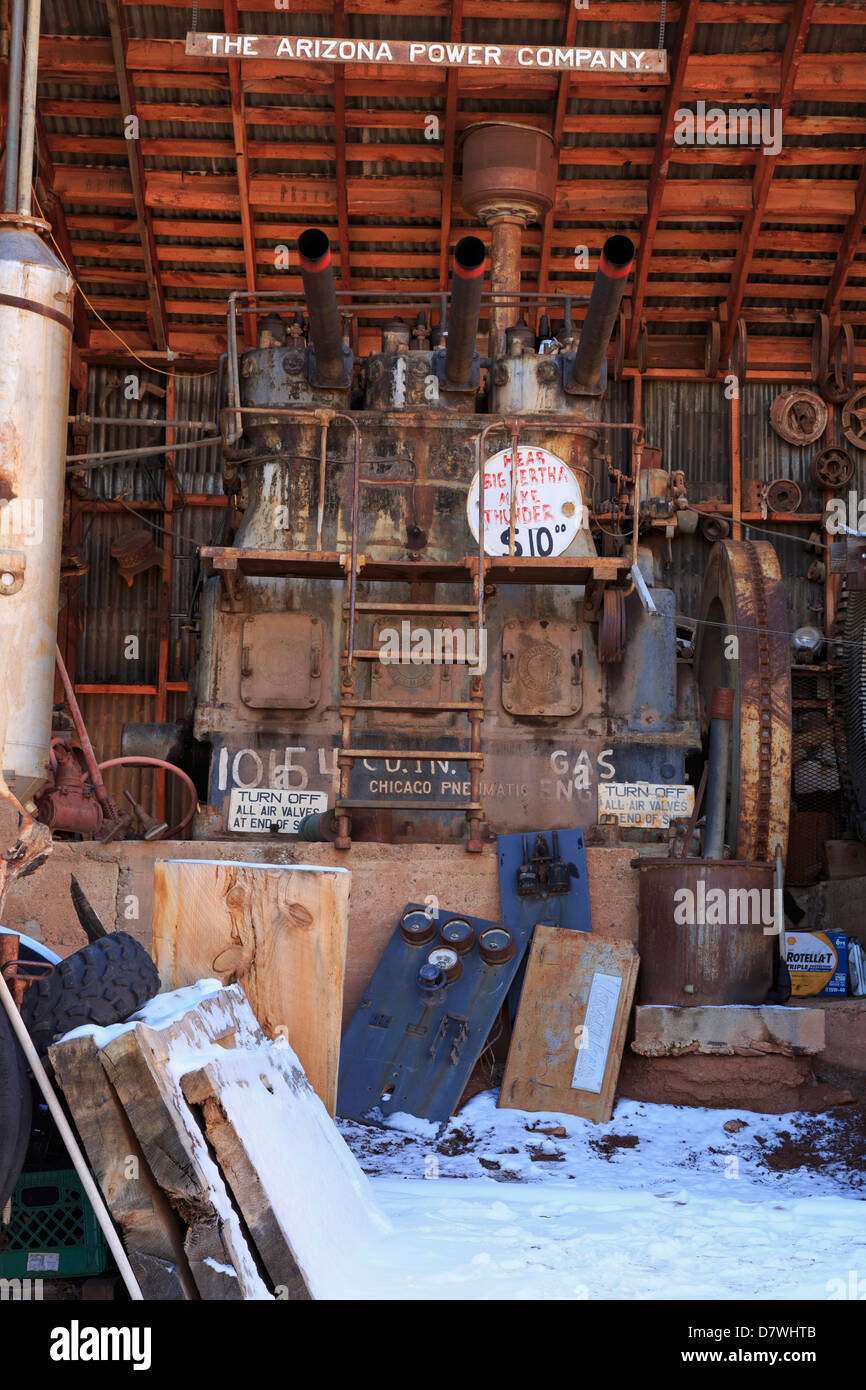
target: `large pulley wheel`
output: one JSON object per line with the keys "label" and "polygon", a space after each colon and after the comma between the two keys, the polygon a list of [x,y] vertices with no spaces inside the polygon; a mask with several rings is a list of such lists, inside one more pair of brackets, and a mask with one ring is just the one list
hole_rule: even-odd
{"label": "large pulley wheel", "polygon": [[840,594],[836,620],[837,654],[835,733],[841,780],[846,799],[851,809],[855,829],[861,839],[866,840],[866,591],[852,591],[844,581]]}
{"label": "large pulley wheel", "polygon": [[723,540],[714,544],[705,574],[700,604],[695,659],[695,672],[704,734],[708,734],[710,704],[715,687],[727,687],[735,690],[725,841],[736,859],[773,863],[778,845],[784,857],[787,845],[791,772],[791,676],[786,596],[777,555],[770,543]]}

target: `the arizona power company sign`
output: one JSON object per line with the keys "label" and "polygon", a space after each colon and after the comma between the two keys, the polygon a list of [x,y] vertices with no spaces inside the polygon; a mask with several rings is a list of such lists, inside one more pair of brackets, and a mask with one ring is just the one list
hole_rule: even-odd
{"label": "the arizona power company sign", "polygon": [[381,65],[435,67],[461,67],[527,70],[569,70],[613,74],[664,74],[667,70],[667,52],[655,50],[607,49],[546,46],[541,47],[480,44],[366,40],[338,38],[307,38],[291,36],[187,33],[186,55],[210,58],[232,58],[295,61],[320,61],[345,64],[362,63]]}

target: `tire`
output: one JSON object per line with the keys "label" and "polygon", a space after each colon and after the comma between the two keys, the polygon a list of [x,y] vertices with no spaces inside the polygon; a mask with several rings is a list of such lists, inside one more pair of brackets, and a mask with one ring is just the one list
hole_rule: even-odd
{"label": "tire", "polygon": [[0,1008],[0,1212],[4,1208],[13,1191],[23,1167],[31,1132],[32,1097],[29,1076],[24,1055],[4,1011]]}
{"label": "tire", "polygon": [[87,1023],[109,1026],[123,1021],[159,992],[160,982],[155,965],[143,947],[127,933],[116,932],[90,944],[60,962],[52,976],[30,985],[23,996],[22,1016],[38,1051],[42,1054],[58,1036]]}

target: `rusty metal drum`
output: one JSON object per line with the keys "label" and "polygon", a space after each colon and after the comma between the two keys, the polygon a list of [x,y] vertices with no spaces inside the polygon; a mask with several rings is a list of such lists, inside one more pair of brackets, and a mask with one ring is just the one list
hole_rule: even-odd
{"label": "rusty metal drum", "polygon": [[639,870],[639,941],[640,965],[637,1003],[681,1006],[762,1004],[773,982],[774,891],[772,866],[744,861],[712,861],[696,858],[658,860],[644,859],[637,861]]}

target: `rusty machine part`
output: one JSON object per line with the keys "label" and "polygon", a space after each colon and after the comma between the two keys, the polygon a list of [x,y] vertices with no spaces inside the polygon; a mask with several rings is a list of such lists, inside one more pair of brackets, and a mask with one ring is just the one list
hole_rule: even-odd
{"label": "rusty machine part", "polygon": [[745,319],[740,317],[737,322],[729,360],[729,368],[740,384],[746,382],[748,366],[748,333]]}
{"label": "rusty machine part", "polygon": [[162,566],[164,559],[163,551],[156,545],[152,529],[145,527],[132,529],[111,545],[109,554],[116,560],[119,571],[129,588],[131,587],[135,576],[155,566]]}
{"label": "rusty machine part", "polygon": [[52,739],[49,761],[49,778],[35,796],[37,818],[55,832],[78,833],[88,838],[100,839],[104,818],[103,809],[88,782],[87,772],[79,763],[74,751],[63,739],[56,737]]}
{"label": "rusty machine part", "polygon": [[844,404],[842,414],[842,422],[843,430],[849,442],[859,449],[866,450],[866,386],[854,393]]}
{"label": "rusty machine part", "polygon": [[599,660],[603,663],[622,663],[626,649],[626,615],[625,590],[606,587],[602,596],[602,611],[599,626],[599,641],[598,650]]}
{"label": "rusty machine part", "polygon": [[563,373],[563,383],[565,391],[603,391],[602,369],[608,344],[616,322],[627,279],[634,261],[635,249],[633,242],[627,236],[617,234],[607,238],[603,246],[586,316],[576,352]]}
{"label": "rusty machine part", "polygon": [[518,319],[522,233],[529,224],[543,219],[553,204],[556,175],[556,163],[553,139],[543,131],[515,123],[494,123],[470,127],[463,137],[461,201],[463,207],[491,230],[491,289],[493,296],[489,318],[489,354],[492,359],[505,353],[505,330]]}
{"label": "rusty machine part", "polygon": [[850,323],[842,323],[834,343],[832,368],[827,371],[820,380],[820,390],[825,400],[833,404],[844,404],[855,391],[855,376],[856,356],[853,329]]}
{"label": "rusty machine part", "polygon": [[772,985],[774,964],[773,865],[736,860],[718,861],[679,857],[672,860],[639,859],[634,862],[639,870],[639,949],[641,965],[638,981],[639,1004],[693,1007],[705,1005],[762,1005]]}
{"label": "rusty machine part", "polygon": [[730,534],[731,524],[725,517],[704,515],[700,520],[700,529],[704,539],[711,543],[727,538]]}
{"label": "rusty machine part", "polygon": [[770,421],[775,432],[788,443],[801,446],[813,443],[825,432],[828,418],[827,404],[814,392],[803,387],[779,394],[773,401],[770,410]]}
{"label": "rusty machine part", "polygon": [[695,674],[704,730],[708,733],[712,693],[719,687],[729,686],[735,691],[725,842],[737,860],[774,862],[777,845],[784,855],[787,843],[790,795],[792,714],[789,633],[786,595],[776,552],[768,542],[723,540],[714,545],[707,568],[699,608],[699,624],[695,656]]}
{"label": "rusty machine part", "polygon": [[784,477],[773,480],[765,485],[764,496],[768,511],[782,514],[793,513],[800,509],[802,501],[802,491],[799,485],[792,479]]}
{"label": "rusty machine part", "polygon": [[854,460],[845,449],[830,447],[821,451],[810,460],[809,471],[811,481],[818,488],[832,491],[844,487],[853,480],[855,469]]}

